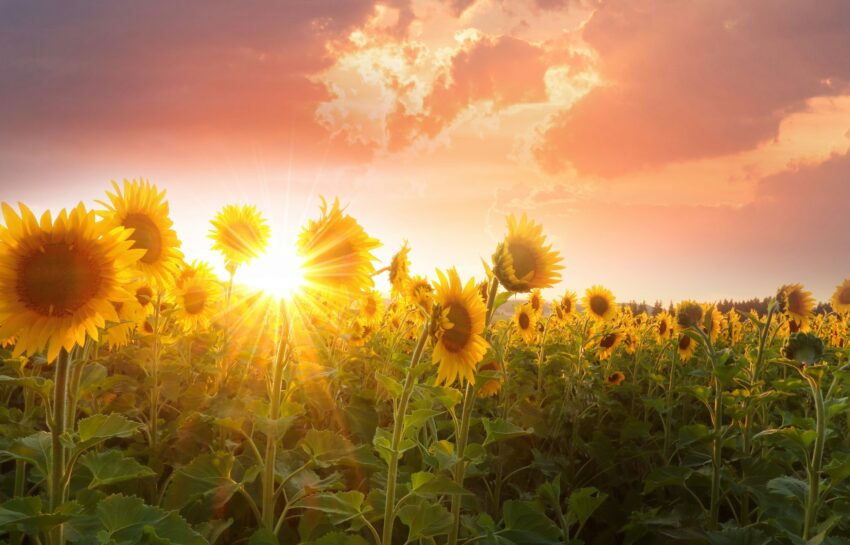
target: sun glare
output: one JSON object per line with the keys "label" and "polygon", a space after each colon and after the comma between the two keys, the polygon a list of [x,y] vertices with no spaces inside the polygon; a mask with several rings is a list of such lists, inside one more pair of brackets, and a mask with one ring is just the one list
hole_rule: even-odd
{"label": "sun glare", "polygon": [[303,261],[297,254],[294,244],[283,245],[273,244],[268,251],[251,262],[238,271],[236,282],[250,286],[274,297],[289,298],[304,285]]}

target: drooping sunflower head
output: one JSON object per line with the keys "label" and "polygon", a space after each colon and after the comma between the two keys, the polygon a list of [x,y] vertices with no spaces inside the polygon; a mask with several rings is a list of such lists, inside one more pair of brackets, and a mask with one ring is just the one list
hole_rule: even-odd
{"label": "drooping sunflower head", "polygon": [[434,312],[439,312],[435,330],[436,341],[432,353],[433,362],[438,365],[437,384],[451,385],[457,380],[475,382],[474,374],[476,366],[483,358],[489,346],[482,336],[485,326],[486,308],[478,293],[473,279],[463,285],[455,269],[450,269],[445,274],[441,271],[437,271],[439,280],[436,286],[435,302],[438,308]]}
{"label": "drooping sunflower head", "polygon": [[618,308],[615,302],[615,298],[611,291],[606,288],[597,285],[588,289],[582,301],[586,315],[594,320],[601,321],[608,321],[614,318],[618,313]]}
{"label": "drooping sunflower head", "polygon": [[703,305],[703,317],[701,321],[700,327],[712,341],[715,341],[720,334],[723,317],[721,312],[713,305]]}
{"label": "drooping sunflower head", "polygon": [[779,303],[780,309],[793,319],[800,323],[806,322],[811,318],[815,304],[815,302],[810,292],[804,290],[802,284],[789,284],[781,287],[777,294],[777,302]]}
{"label": "drooping sunflower head", "polygon": [[674,329],[671,316],[666,311],[662,311],[655,317],[655,327],[654,331],[657,342],[661,344],[672,337]]}
{"label": "drooping sunflower head", "polygon": [[170,286],[177,272],[183,254],[179,251],[180,243],[172,226],[164,190],[160,192],[156,186],[147,181],[125,180],[122,187],[113,181],[114,193],[107,192],[108,202],[98,201],[106,209],[99,212],[109,228],[121,227],[132,230],[131,238],[134,249],[145,250],[137,266],[158,291],[162,291]]}
{"label": "drooping sunflower head", "polygon": [[704,310],[702,306],[694,301],[687,300],[679,303],[676,310],[676,321],[679,328],[684,329],[691,327],[696,327],[700,325],[704,316]]}
{"label": "drooping sunflower head", "polygon": [[565,322],[569,320],[576,315],[577,309],[577,297],[575,293],[571,291],[566,291],[562,298],[559,301],[553,302],[553,306],[556,316],[560,321]]}
{"label": "drooping sunflower head", "polygon": [[366,326],[373,326],[380,323],[384,312],[384,303],[381,294],[373,290],[369,290],[361,297],[358,303],[358,320]]}
{"label": "drooping sunflower head", "polygon": [[537,324],[538,314],[536,313],[529,302],[516,307],[513,319],[513,323],[522,341],[526,343],[533,343],[537,334]]}
{"label": "drooping sunflower head", "polygon": [[836,289],[831,299],[831,304],[832,308],[835,312],[843,315],[850,313],[850,279],[845,279]]}
{"label": "drooping sunflower head", "polygon": [[175,287],[173,295],[175,306],[173,317],[176,323],[180,325],[185,332],[208,328],[218,312],[223,291],[219,280],[209,273],[206,266],[200,264],[194,266],[195,274],[185,279],[180,287]]}
{"label": "drooping sunflower head", "polygon": [[551,245],[546,245],[541,226],[531,221],[524,214],[518,222],[514,214],[507,218],[508,233],[503,241],[498,245],[493,257],[493,271],[498,280],[507,290],[515,292],[527,292],[533,289],[550,287],[560,280],[561,260],[559,254],[551,249]]}
{"label": "drooping sunflower head", "polygon": [[131,282],[135,265],[145,252],[140,249],[131,249],[135,243],[130,238],[131,231],[121,228],[111,228],[80,204],[69,212],[62,210],[55,219],[47,212],[38,220],[26,206],[20,204],[20,215],[8,204],[2,203],[5,225],[0,227],[0,339],[18,335],[14,355],[33,354],[47,348],[48,361],[54,360],[62,348],[69,350],[76,345],[82,346],[88,336],[96,340],[107,321],[116,322],[120,319],[113,303],[127,301],[133,296],[123,287]]}
{"label": "drooping sunflower head", "polygon": [[267,248],[271,234],[270,228],[262,215],[255,206],[241,205],[225,205],[211,222],[213,228],[208,235],[214,242],[212,249],[219,251],[225,258],[228,268],[234,268],[246,263],[262,254]]}
{"label": "drooping sunflower head", "polygon": [[429,316],[433,307],[434,290],[432,284],[425,278],[420,276],[416,276],[411,278],[407,285],[406,292],[409,302],[423,309]]}
{"label": "drooping sunflower head", "polygon": [[[501,377],[487,380],[479,387],[478,392],[479,397],[483,398],[495,396],[500,390],[504,381],[505,380]],[[500,370],[497,361],[490,361],[479,366],[479,371],[493,372],[497,372]]]}
{"label": "drooping sunflower head", "polygon": [[680,361],[686,362],[689,361],[696,351],[697,343],[693,338],[684,333],[679,335],[677,346],[677,350]]}
{"label": "drooping sunflower head", "polygon": [[409,270],[410,262],[408,256],[410,249],[406,240],[402,247],[392,258],[389,268],[389,278],[392,288],[393,294],[403,294],[407,283],[410,279]]}
{"label": "drooping sunflower head", "polygon": [[810,365],[816,363],[823,357],[824,349],[823,341],[818,336],[811,333],[797,332],[791,334],[785,343],[782,349],[782,353],[786,358],[791,359],[803,364]]}
{"label": "drooping sunflower head", "polygon": [[607,333],[600,336],[597,341],[597,357],[601,360],[605,360],[609,359],[616,349],[621,343],[624,337],[623,333],[619,331],[613,331],[608,333]]}
{"label": "drooping sunflower head", "polygon": [[321,217],[317,220],[311,220],[300,234],[297,243],[299,254],[303,257],[304,279],[310,287],[317,288],[328,296],[332,295],[338,298],[347,294],[370,288],[374,285],[372,279],[375,257],[370,252],[381,245],[379,241],[369,237],[357,221],[341,209],[337,199],[329,209],[326,202],[322,198]]}

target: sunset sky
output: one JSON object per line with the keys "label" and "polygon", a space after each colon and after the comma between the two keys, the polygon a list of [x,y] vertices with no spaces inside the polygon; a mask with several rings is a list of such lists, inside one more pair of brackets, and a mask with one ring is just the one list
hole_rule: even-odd
{"label": "sunset sky", "polygon": [[540,223],[564,260],[564,281],[552,294],[603,283],[622,300],[767,296],[783,283],[802,282],[822,301],[850,271],[850,7],[847,0],[599,0],[327,0],[8,2],[0,0],[0,201],[25,202],[38,211],[102,199],[111,179],[144,177],[166,189],[185,256],[222,264],[209,250],[208,221],[224,203],[256,203],[269,219],[280,248],[288,245],[305,221],[318,215],[319,196],[338,197],[371,235],[385,243],[377,254],[385,263],[407,238],[414,273],[433,275],[434,268],[456,265],[464,276],[482,276],[481,257],[488,258],[503,233],[506,214],[524,212]]}

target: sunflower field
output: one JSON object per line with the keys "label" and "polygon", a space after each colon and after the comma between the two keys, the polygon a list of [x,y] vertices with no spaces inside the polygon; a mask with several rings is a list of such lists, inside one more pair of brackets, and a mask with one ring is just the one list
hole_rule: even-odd
{"label": "sunflower field", "polygon": [[[407,243],[382,267],[371,253],[380,245],[338,201],[325,201],[297,238],[303,280],[286,297],[275,297],[239,283],[241,268],[267,251],[271,229],[255,206],[227,205],[211,222],[210,240],[230,274],[219,279],[210,265],[183,256],[163,189],[142,180],[114,185],[93,210],[83,205],[36,217],[28,207],[3,204],[0,231],[0,397],[0,542],[12,545],[203,544],[403,545],[620,544],[772,544],[809,545],[850,543],[850,367],[847,356],[850,279],[839,284],[829,305],[818,305],[801,284],[766,287],[773,295],[763,313],[683,300],[671,311],[635,312],[600,285],[579,296],[562,286],[563,258],[548,245],[542,226],[525,217],[507,217],[503,236],[476,278],[461,278],[455,269],[437,270],[432,278],[411,276]],[[392,293],[375,291],[376,276],[387,274]],[[540,290],[564,294],[546,303]]]}

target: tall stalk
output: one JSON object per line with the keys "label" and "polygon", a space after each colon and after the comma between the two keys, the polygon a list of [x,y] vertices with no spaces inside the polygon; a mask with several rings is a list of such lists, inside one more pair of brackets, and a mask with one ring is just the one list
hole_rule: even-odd
{"label": "tall stalk", "polygon": [[[272,423],[280,417],[280,411],[282,392],[283,371],[288,358],[289,343],[288,318],[286,313],[285,302],[282,301],[280,307],[281,322],[280,337],[273,365],[272,380],[270,395],[270,412],[269,416]],[[275,523],[275,471],[277,448],[277,440],[270,432],[267,438],[264,460],[262,486],[262,519],[264,527],[273,531]]]}
{"label": "tall stalk", "polygon": [[710,505],[710,522],[711,528],[717,528],[719,522],[720,492],[722,461],[722,432],[723,412],[722,383],[718,374],[718,357],[710,337],[698,327],[691,328],[700,335],[706,347],[711,365],[712,373],[713,407],[710,413],[713,429],[712,462]]}
{"label": "tall stalk", "polygon": [[150,444],[151,450],[150,456],[151,460],[157,459],[158,439],[159,387],[160,339],[160,324],[161,318],[162,292],[159,292],[156,299],[154,312],[153,335],[153,347],[151,373],[152,382],[149,421]]}
{"label": "tall stalk", "polygon": [[404,429],[404,418],[415,383],[415,368],[420,361],[431,330],[431,320],[426,321],[412,356],[411,361],[406,373],[402,392],[394,412],[394,422],[390,456],[388,467],[385,504],[382,533],[381,544],[388,545],[392,544],[392,535],[395,517],[395,498],[396,494],[398,466],[400,454],[399,450]]}
{"label": "tall stalk", "polygon": [[[60,439],[66,429],[66,411],[68,387],[68,378],[70,363],[70,353],[62,347],[55,364],[55,375],[53,397],[53,412],[51,426],[51,450],[52,458],[50,468],[51,472],[49,489],[50,509],[54,513],[62,503],[64,495],[64,479],[66,459],[66,450]],[[59,524],[51,531],[50,542],[54,545],[65,545],[63,524]]]}
{"label": "tall stalk", "polygon": [[824,450],[826,417],[823,394],[816,380],[803,370],[802,377],[809,383],[814,401],[816,414],[816,435],[814,448],[811,459],[807,460],[808,494],[805,510],[803,537],[804,541],[809,539],[816,525],[820,501],[820,475]]}
{"label": "tall stalk", "polygon": [[[464,452],[467,444],[471,415],[475,400],[475,388],[472,384],[467,383],[464,395],[461,422],[457,432],[456,451],[458,458],[454,468],[454,482],[462,487],[465,474]],[[449,535],[448,545],[457,545],[460,523],[461,497],[453,494],[451,501],[452,525]],[[495,300],[498,293],[499,283],[497,278],[493,277],[488,291],[485,327],[485,336],[489,338],[489,327],[495,308]]]}

